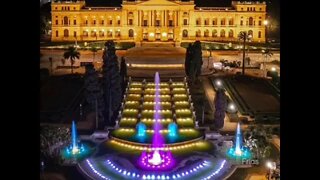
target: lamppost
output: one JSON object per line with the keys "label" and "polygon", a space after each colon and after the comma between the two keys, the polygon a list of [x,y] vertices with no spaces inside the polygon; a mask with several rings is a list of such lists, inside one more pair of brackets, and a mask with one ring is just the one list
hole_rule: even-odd
{"label": "lamppost", "polygon": [[268,24],[269,24],[268,20],[264,20],[263,23],[265,26],[265,37],[266,47],[268,44],[268,35],[267,37],[268,29]]}
{"label": "lamppost", "polygon": [[267,167],[269,171],[268,174],[268,180],[272,180],[273,172],[276,168],[276,163],[274,162],[267,161],[266,163],[266,167]]}

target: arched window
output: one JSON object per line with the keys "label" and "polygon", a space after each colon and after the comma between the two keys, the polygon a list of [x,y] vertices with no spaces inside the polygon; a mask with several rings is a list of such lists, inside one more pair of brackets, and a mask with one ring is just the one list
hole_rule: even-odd
{"label": "arched window", "polygon": [[233,25],[233,19],[229,19],[229,25]]}
{"label": "arched window", "polygon": [[209,19],[205,19],[205,23],[204,21],[205,25],[209,25]]}
{"label": "arched window", "polygon": [[197,19],[196,20],[196,25],[201,25],[201,19],[199,18]]}
{"label": "arched window", "polygon": [[261,31],[259,31],[258,34],[258,38],[261,38]]}
{"label": "arched window", "polygon": [[204,37],[209,37],[209,30],[207,30],[209,29],[205,30],[204,35]]}
{"label": "arched window", "polygon": [[202,31],[198,30],[196,32],[196,37],[201,37],[201,32]]}
{"label": "arched window", "polygon": [[134,33],[133,29],[130,29],[129,32],[129,36],[130,38],[134,37]]}
{"label": "arched window", "polygon": [[64,31],[64,37],[69,37],[69,32],[66,28]]}
{"label": "arched window", "polygon": [[253,37],[253,31],[251,30],[248,31],[248,37],[250,35],[252,39]]}
{"label": "arched window", "polygon": [[88,31],[83,31],[83,35],[84,37],[88,37]]}
{"label": "arched window", "polygon": [[221,30],[220,33],[220,37],[225,37],[225,30]]}
{"label": "arched window", "polygon": [[68,18],[69,17],[65,16],[63,22],[64,20],[64,25],[68,25],[69,23],[68,22]]}
{"label": "arched window", "polygon": [[252,26],[253,24],[253,18],[251,16],[249,19],[249,26]]}
{"label": "arched window", "polygon": [[212,33],[212,37],[217,37],[217,30],[213,30]]}
{"label": "arched window", "polygon": [[225,25],[225,19],[221,19],[221,25]]}
{"label": "arched window", "polygon": [[234,35],[233,30],[229,30],[229,32],[228,37],[233,38]]}
{"label": "arched window", "polygon": [[57,30],[56,32],[56,37],[60,36],[59,35],[59,32]]}
{"label": "arched window", "polygon": [[99,37],[104,37],[104,31],[99,31]]}
{"label": "arched window", "polygon": [[183,30],[183,37],[188,37],[188,31],[187,30]]}

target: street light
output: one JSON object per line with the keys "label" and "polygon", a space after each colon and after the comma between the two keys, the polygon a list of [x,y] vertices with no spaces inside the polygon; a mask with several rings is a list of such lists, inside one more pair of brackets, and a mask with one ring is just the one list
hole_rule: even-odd
{"label": "street light", "polygon": [[276,68],[275,67],[271,67],[271,71],[275,72],[276,70]]}
{"label": "street light", "polygon": [[268,161],[266,162],[266,166],[269,170],[269,173],[268,180],[271,180],[272,178],[273,171],[276,169],[276,163],[274,162]]}
{"label": "street light", "polygon": [[265,26],[265,40],[266,38],[265,42],[266,40],[266,46],[268,42],[267,32],[268,34],[268,27],[269,21],[268,20],[264,20],[263,23]]}
{"label": "street light", "polygon": [[215,83],[216,84],[218,88],[222,87],[222,83],[221,80],[216,80]]}

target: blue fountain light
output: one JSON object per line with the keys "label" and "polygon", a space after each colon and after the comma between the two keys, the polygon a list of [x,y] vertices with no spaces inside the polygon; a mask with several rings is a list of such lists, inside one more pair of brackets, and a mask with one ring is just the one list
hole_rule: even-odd
{"label": "blue fountain light", "polygon": [[173,122],[169,124],[168,127],[169,137],[176,137],[178,133],[178,127],[176,123]]}
{"label": "blue fountain light", "polygon": [[251,153],[249,149],[247,147],[243,146],[242,145],[242,136],[240,127],[240,123],[238,123],[236,133],[235,146],[231,148],[227,151],[227,156],[234,159],[251,159]]}
{"label": "blue fountain light", "polygon": [[146,135],[146,131],[147,127],[144,123],[140,122],[136,125],[137,135],[139,137],[145,137]]}

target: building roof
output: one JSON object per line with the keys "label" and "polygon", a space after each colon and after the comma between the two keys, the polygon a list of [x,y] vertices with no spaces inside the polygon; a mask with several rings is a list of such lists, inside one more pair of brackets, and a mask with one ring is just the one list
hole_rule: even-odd
{"label": "building roof", "polygon": [[[197,7],[231,7],[231,4],[232,0],[194,0],[195,3]],[[85,0],[86,2],[86,7],[121,7],[122,1],[123,0]],[[248,1],[246,2],[253,1],[263,1],[261,0],[237,0],[240,1]],[[71,1],[69,0],[60,0],[63,1]],[[183,1],[190,1],[188,0],[180,0]],[[133,0],[126,0],[129,1],[135,1]]]}

